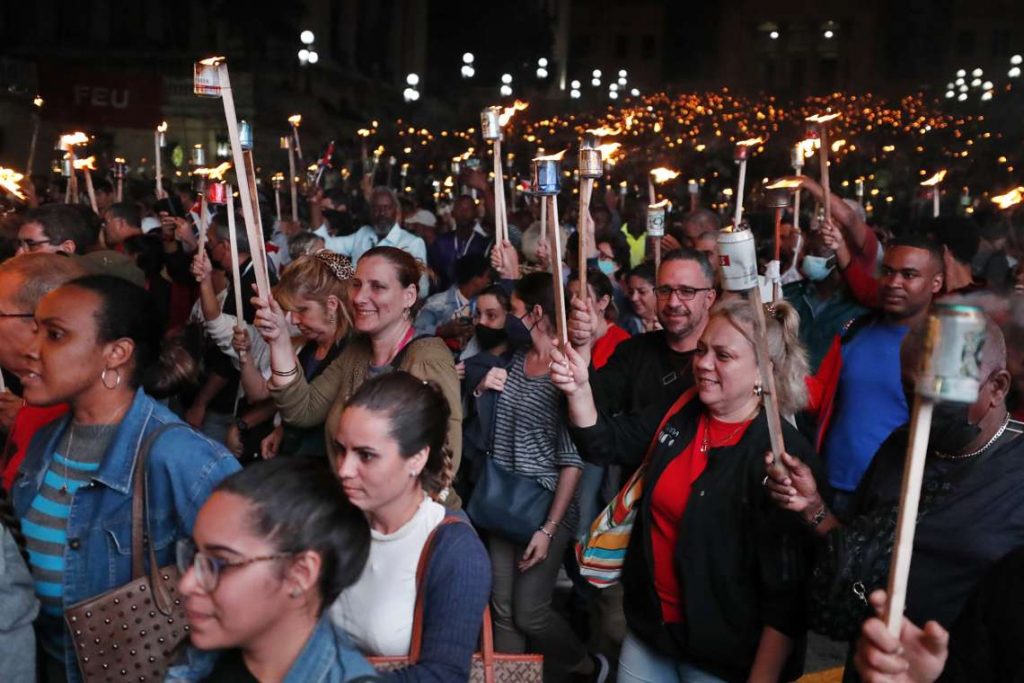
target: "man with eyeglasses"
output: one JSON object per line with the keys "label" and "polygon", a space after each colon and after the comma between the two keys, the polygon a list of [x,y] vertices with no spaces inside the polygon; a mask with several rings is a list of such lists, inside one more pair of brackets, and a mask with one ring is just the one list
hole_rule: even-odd
{"label": "man with eyeglasses", "polygon": [[98,235],[89,225],[82,211],[72,205],[60,204],[48,204],[32,210],[26,214],[24,223],[18,228],[17,240],[18,248],[16,254],[37,253],[46,253],[83,254],[97,242]]}
{"label": "man with eyeglasses", "polygon": [[[24,351],[32,341],[36,333],[36,325],[33,317],[36,304],[46,294],[76,277],[87,274],[75,260],[52,254],[23,254],[0,263],[0,368],[6,372],[8,377],[17,378],[24,370]],[[11,382],[8,391],[0,392],[0,425],[9,435],[5,449],[0,455],[0,468],[3,488],[9,490],[31,438],[39,428],[65,412],[67,406],[39,407],[25,405],[20,396],[20,387],[16,380]]]}

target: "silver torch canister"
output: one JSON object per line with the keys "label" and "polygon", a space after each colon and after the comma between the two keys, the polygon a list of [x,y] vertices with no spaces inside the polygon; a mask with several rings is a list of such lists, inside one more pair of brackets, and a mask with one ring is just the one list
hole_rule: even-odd
{"label": "silver torch canister", "polygon": [[981,382],[982,353],[986,335],[986,319],[981,309],[974,306],[952,303],[935,303],[930,316],[938,327],[937,343],[931,354],[931,361],[919,380],[918,392],[922,397],[938,402],[973,403],[977,400]]}
{"label": "silver torch canister", "polygon": [[602,177],[604,172],[602,156],[595,137],[590,134],[586,134],[582,140],[578,155],[578,171],[580,179],[597,179]]}
{"label": "silver torch canister", "polygon": [[191,160],[193,165],[196,167],[201,167],[206,165],[206,154],[205,149],[202,144],[194,144],[192,151]]}
{"label": "silver torch canister", "polygon": [[484,140],[493,141],[501,140],[502,136],[501,115],[503,110],[498,106],[490,106],[484,108],[481,112],[481,132]]}
{"label": "silver torch canister", "polygon": [[248,121],[243,120],[239,122],[239,140],[241,148],[245,150],[251,150],[253,146],[253,131],[252,126]]}
{"label": "silver torch canister", "polygon": [[560,158],[541,157],[533,160],[533,166],[532,185],[534,194],[542,196],[553,196],[559,194],[561,178],[561,162]]}
{"label": "silver torch canister", "polygon": [[665,233],[665,227],[666,213],[669,202],[667,199],[655,204],[648,205],[646,217],[646,229],[648,237],[657,238],[663,237]]}
{"label": "silver torch canister", "polygon": [[728,291],[744,291],[753,289],[758,286],[756,247],[752,231],[748,229],[735,229],[720,232],[717,243],[722,275],[722,287]]}

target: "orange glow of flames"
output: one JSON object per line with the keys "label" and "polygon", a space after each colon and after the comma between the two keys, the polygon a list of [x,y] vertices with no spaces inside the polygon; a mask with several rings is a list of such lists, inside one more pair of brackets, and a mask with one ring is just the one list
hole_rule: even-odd
{"label": "orange glow of flames", "polygon": [[556,161],[561,162],[567,150],[563,150],[555,154],[537,157],[532,160],[534,161]]}
{"label": "orange glow of flames", "polygon": [[810,158],[814,156],[815,150],[820,148],[820,139],[814,138],[810,138],[800,141],[796,146],[800,149],[801,153],[804,158]]}
{"label": "orange glow of flames", "polygon": [[669,206],[670,202],[668,199],[663,199],[663,200],[654,204],[648,204],[648,210],[661,210],[665,209]]}
{"label": "orange glow of flames", "polygon": [[287,119],[290,124],[294,127],[299,127],[301,123],[302,119],[302,114],[296,114],[291,116]]}
{"label": "orange glow of flames", "polygon": [[1005,194],[996,196],[991,199],[1000,209],[1006,209],[1014,206],[1024,201],[1024,187],[1018,187]]}
{"label": "orange glow of flames", "polygon": [[221,56],[212,56],[199,61],[199,63],[206,66],[215,66],[220,64],[225,61],[225,57]]}
{"label": "orange glow of flames", "polygon": [[504,127],[509,122],[516,112],[525,110],[529,107],[528,103],[517,99],[511,107],[505,107],[503,111],[499,116],[499,126]]}
{"label": "orange glow of flames", "polygon": [[841,116],[837,113],[831,114],[817,114],[806,118],[805,121],[811,123],[824,124],[829,122]]}
{"label": "orange glow of flames", "polygon": [[224,162],[213,168],[197,168],[192,172],[196,175],[207,177],[211,180],[222,180],[226,172],[231,169],[232,165],[230,162]]}
{"label": "orange glow of flames", "polygon": [[26,198],[19,185],[20,181],[24,178],[24,175],[12,169],[0,167],[0,188],[1,188],[20,200],[25,200]]}
{"label": "orange glow of flames", "polygon": [[767,190],[786,189],[793,189],[798,188],[801,184],[800,180],[783,179],[765,187]]}
{"label": "orange glow of flames", "polygon": [[607,137],[620,135],[622,131],[619,127],[613,128],[606,126],[602,126],[594,129],[589,129],[585,132],[596,137]]}
{"label": "orange glow of flames", "polygon": [[33,100],[33,105],[37,107],[37,108],[41,108],[43,106],[44,102],[43,98],[41,96],[37,95],[36,95]]}
{"label": "orange glow of flames", "polygon": [[660,184],[676,178],[680,175],[680,171],[675,171],[671,169],[663,167],[659,167],[651,170],[650,173],[655,183]]}
{"label": "orange glow of flames", "polygon": [[764,142],[763,138],[757,137],[736,142],[736,146],[750,147],[761,144]]}
{"label": "orange glow of flames", "polygon": [[62,135],[59,142],[61,149],[67,151],[73,146],[82,145],[88,142],[89,138],[84,132],[78,132]]}
{"label": "orange glow of flames", "polygon": [[156,131],[159,132],[166,132],[168,129],[168,125],[166,121],[164,121],[156,127]]}
{"label": "orange glow of flames", "polygon": [[620,160],[624,157],[624,152],[621,151],[621,144],[616,142],[599,145],[596,149],[600,152],[603,161],[613,164]]}
{"label": "orange glow of flames", "polygon": [[73,166],[75,170],[90,170],[88,171],[96,170],[95,163],[95,156],[90,156],[82,159],[75,159],[73,162]]}
{"label": "orange glow of flames", "polygon": [[936,186],[941,183],[946,175],[947,171],[943,168],[931,177],[926,180],[921,182],[920,185],[929,187]]}

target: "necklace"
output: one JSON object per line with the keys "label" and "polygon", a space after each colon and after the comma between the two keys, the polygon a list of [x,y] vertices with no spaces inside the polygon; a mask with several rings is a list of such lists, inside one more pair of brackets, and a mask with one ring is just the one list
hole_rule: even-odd
{"label": "necklace", "polygon": [[989,441],[984,444],[981,448],[972,452],[963,454],[946,454],[935,450],[935,455],[941,459],[952,460],[963,460],[972,458],[981,454],[991,447],[1005,432],[1010,422],[1010,416],[1008,413],[1001,426]]}
{"label": "necklace", "polygon": [[[748,417],[740,422],[738,426],[726,437],[722,439],[720,443],[727,443],[733,439],[739,432],[747,427],[749,423],[758,413],[761,405],[757,405]],[[701,453],[706,454],[710,448],[710,436],[712,419],[710,415],[705,414],[705,428],[700,449]]]}

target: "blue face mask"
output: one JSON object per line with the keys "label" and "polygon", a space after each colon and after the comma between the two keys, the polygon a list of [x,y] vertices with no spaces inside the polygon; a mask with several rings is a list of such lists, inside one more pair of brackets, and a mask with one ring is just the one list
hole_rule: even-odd
{"label": "blue face mask", "polygon": [[610,278],[613,276],[617,269],[616,264],[614,261],[603,259],[599,259],[598,263],[598,267],[601,272]]}
{"label": "blue face mask", "polygon": [[825,279],[830,275],[834,268],[833,261],[833,257],[822,257],[810,255],[806,255],[803,259],[801,266],[801,270],[806,277],[812,281],[821,281]]}

